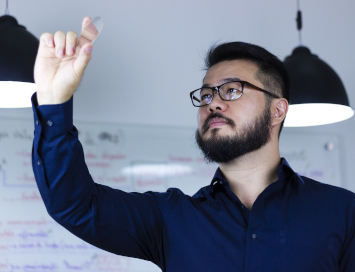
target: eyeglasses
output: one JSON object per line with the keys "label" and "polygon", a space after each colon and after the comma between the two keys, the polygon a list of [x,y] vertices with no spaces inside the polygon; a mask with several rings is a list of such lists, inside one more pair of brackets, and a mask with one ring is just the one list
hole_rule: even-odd
{"label": "eyeglasses", "polygon": [[244,86],[247,86],[251,88],[265,93],[275,98],[281,98],[276,95],[270,92],[260,88],[248,82],[244,81],[231,81],[215,87],[203,87],[195,90],[190,93],[190,97],[193,105],[196,107],[201,107],[210,104],[214,96],[215,91],[218,91],[219,95],[223,101],[230,101],[235,100],[241,97],[243,93]]}

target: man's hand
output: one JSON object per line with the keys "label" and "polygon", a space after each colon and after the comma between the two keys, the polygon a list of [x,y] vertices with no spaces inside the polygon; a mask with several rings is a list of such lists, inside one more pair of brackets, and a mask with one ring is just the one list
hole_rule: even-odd
{"label": "man's hand", "polygon": [[[60,104],[69,100],[72,96],[79,84],[86,68],[91,58],[91,53],[93,46],[90,41],[81,36],[78,44],[78,35],[71,31],[66,34],[62,31],[58,31],[54,35],[50,33],[45,33],[41,35],[39,48],[35,63],[34,74],[35,81],[37,88],[37,97],[38,105],[49,104]],[[82,30],[91,23],[91,17],[84,17],[82,24]]]}

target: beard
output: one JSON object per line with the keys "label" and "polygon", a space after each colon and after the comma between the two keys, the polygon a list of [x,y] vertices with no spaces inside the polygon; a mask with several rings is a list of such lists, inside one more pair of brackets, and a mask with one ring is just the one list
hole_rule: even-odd
{"label": "beard", "polygon": [[[271,140],[272,121],[270,107],[265,107],[265,109],[261,115],[261,116],[255,118],[255,122],[244,124],[240,133],[236,133],[233,135],[223,136],[219,136],[218,133],[219,128],[213,128],[211,131],[211,136],[207,139],[203,139],[198,128],[196,131],[195,136],[196,142],[203,153],[206,161],[208,162],[227,163],[246,154],[259,149]],[[233,129],[235,126],[234,121],[218,113],[212,113],[206,120],[202,128],[202,132],[204,135],[207,131],[209,126],[209,121],[213,118],[223,118]]]}

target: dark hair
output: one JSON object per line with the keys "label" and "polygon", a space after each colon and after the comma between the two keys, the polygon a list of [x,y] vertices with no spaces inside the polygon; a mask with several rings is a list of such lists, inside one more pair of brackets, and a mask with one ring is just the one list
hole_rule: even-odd
{"label": "dark hair", "polygon": [[[237,60],[238,59],[250,61],[257,65],[259,69],[256,75],[256,77],[264,86],[267,90],[286,99],[290,104],[290,79],[285,67],[284,63],[275,56],[260,46],[242,42],[230,42],[217,45],[217,44],[212,45],[208,51],[205,60],[206,70],[210,69],[214,65],[223,61]],[[272,98],[267,95],[267,105],[270,105]],[[280,128],[279,137],[283,127],[284,121],[283,121]]]}

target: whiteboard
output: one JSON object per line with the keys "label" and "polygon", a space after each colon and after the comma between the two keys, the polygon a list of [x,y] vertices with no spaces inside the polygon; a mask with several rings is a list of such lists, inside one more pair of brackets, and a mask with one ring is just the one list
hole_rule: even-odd
{"label": "whiteboard", "polygon": [[[103,271],[154,272],[162,271],[155,265],[146,261],[114,255],[87,244],[61,227],[48,216],[34,180],[31,163],[31,154],[33,135],[33,120],[6,119],[0,119],[0,272],[18,271],[22,272],[35,271]],[[79,138],[84,148],[85,158],[91,174],[96,182],[126,191],[164,191],[170,187],[180,188],[185,194],[192,195],[202,187],[209,184],[217,167],[215,164],[206,164],[194,141],[195,128],[187,128],[87,123],[77,121],[76,126],[79,132]],[[283,133],[280,144],[281,154],[300,175],[305,175],[323,182],[340,186],[339,153],[339,142],[337,137],[324,135]]]}
{"label": "whiteboard", "polygon": [[341,178],[340,161],[340,141],[338,137],[339,136],[316,133],[295,133],[285,132],[281,134],[280,143],[280,153],[281,157],[285,157],[290,165],[299,175],[308,177],[315,180],[340,187],[344,185]]}

